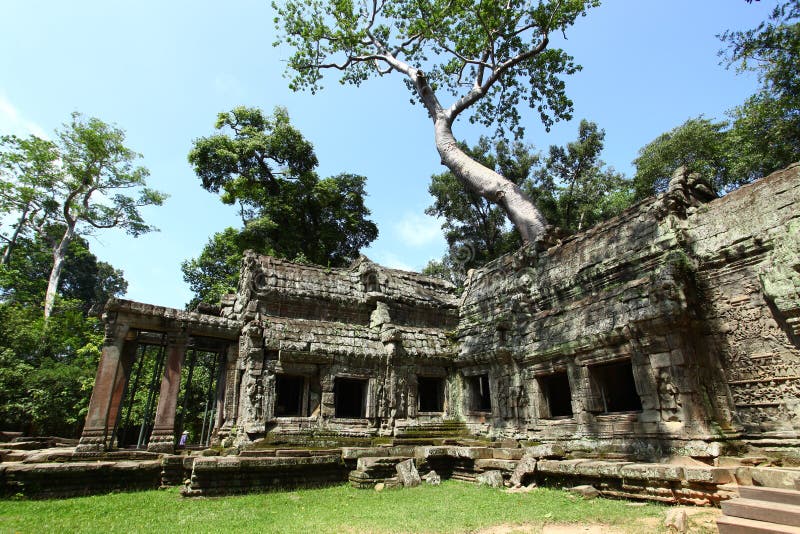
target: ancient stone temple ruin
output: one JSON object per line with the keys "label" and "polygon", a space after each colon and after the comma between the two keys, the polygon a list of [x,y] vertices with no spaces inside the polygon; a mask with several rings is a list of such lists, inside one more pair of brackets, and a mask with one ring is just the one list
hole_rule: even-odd
{"label": "ancient stone temple ruin", "polygon": [[[186,369],[198,353],[210,355],[202,431],[195,441],[243,448],[260,443],[330,446],[406,442],[451,438],[556,443],[568,450],[603,451],[645,456],[691,449],[752,446],[796,447],[800,428],[800,165],[796,165],[717,199],[697,177],[677,174],[666,193],[643,201],[608,222],[563,240],[547,238],[471,272],[462,293],[443,280],[380,266],[363,257],[341,270],[302,265],[255,254],[245,255],[238,293],[226,296],[219,306],[188,312],[122,300],[110,301],[105,312],[106,339],[79,451],[101,451],[134,444],[152,451],[173,451],[185,426]],[[160,355],[152,375],[157,377],[148,420],[132,425],[129,406],[148,346]],[[122,438],[127,427],[141,439]]]}

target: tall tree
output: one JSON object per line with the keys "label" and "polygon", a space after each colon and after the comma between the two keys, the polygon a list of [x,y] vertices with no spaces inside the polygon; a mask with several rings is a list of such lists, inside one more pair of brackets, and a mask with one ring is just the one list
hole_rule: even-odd
{"label": "tall tree", "polygon": [[[77,113],[73,113],[71,122],[58,131],[57,152],[62,167],[63,175],[56,186],[58,207],[51,222],[63,226],[63,234],[52,239],[52,254],[53,264],[49,275],[44,304],[44,318],[51,316],[69,245],[76,236],[89,234],[97,230],[119,227],[135,237],[155,229],[143,220],[138,208],[151,205],[161,205],[166,197],[161,193],[146,186],[147,169],[133,164],[141,156],[124,145],[125,135],[123,131],[96,118],[85,118]],[[132,189],[136,196],[129,194]]]}
{"label": "tall tree", "polygon": [[5,265],[9,263],[13,251],[20,239],[48,222],[57,206],[55,198],[56,189],[62,178],[58,149],[54,143],[34,136],[24,139],[11,135],[0,137],[0,219],[3,229],[0,233],[0,239],[3,243],[3,251],[0,260],[0,265]]}
{"label": "tall tree", "polygon": [[286,109],[278,107],[270,116],[255,108],[238,107],[229,112],[219,114],[216,126],[220,133],[196,140],[188,158],[206,190],[220,194],[223,202],[237,205],[243,222],[241,231],[230,228],[213,236],[199,257],[183,263],[184,278],[193,288],[197,299],[215,303],[222,294],[236,285],[240,258],[245,249],[298,261],[306,261],[322,265],[341,266],[356,258],[361,248],[373,241],[378,233],[376,225],[368,218],[370,214],[364,203],[366,177],[345,173],[321,179],[314,170],[318,163],[313,147],[291,123]]}
{"label": "tall tree", "polygon": [[[544,231],[546,220],[519,186],[469,156],[456,141],[452,129],[455,120],[469,109],[472,120],[489,127],[495,125],[500,133],[509,131],[519,138],[523,132],[518,104],[527,103],[538,112],[543,123],[548,128],[557,120],[571,118],[572,103],[566,95],[563,75],[572,74],[580,68],[565,51],[549,47],[551,33],[564,33],[588,9],[599,4],[599,0],[487,0],[479,3],[442,0],[423,2],[404,0],[364,2],[305,0],[286,0],[273,4],[278,14],[275,20],[280,36],[277,43],[285,43],[295,49],[287,67],[292,74],[291,88],[317,90],[325,70],[334,69],[342,72],[341,82],[358,85],[371,76],[394,73],[402,77],[426,110],[433,123],[436,147],[443,163],[466,187],[504,209],[525,242],[533,241]],[[447,94],[454,98],[447,106],[440,99]]]}
{"label": "tall tree", "polygon": [[593,122],[582,119],[579,125],[578,139],[563,146],[551,146],[547,157],[533,182],[532,196],[538,199],[541,207],[552,224],[569,233],[581,231],[613,216],[629,205],[632,199],[631,182],[621,174],[606,166],[600,158],[604,145],[605,132]]}

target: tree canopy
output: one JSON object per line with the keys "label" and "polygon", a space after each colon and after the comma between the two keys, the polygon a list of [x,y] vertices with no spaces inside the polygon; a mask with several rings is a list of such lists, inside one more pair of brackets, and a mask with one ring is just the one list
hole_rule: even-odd
{"label": "tree canopy", "polygon": [[752,29],[741,31],[728,31],[718,36],[728,46],[719,53],[725,64],[738,70],[757,72],[761,85],[760,89],[741,104],[728,112],[729,121],[717,121],[700,117],[690,119],[680,126],[658,137],[642,148],[636,160],[636,193],[639,198],[664,190],[673,171],[680,165],[709,179],[721,194],[783,168],[800,159],[800,71],[797,67],[800,62],[800,0],[790,0],[778,4],[772,11],[768,19]]}
{"label": "tree canopy", "polygon": [[255,108],[237,107],[231,111],[219,114],[216,126],[220,133],[195,140],[189,159],[205,190],[219,194],[224,203],[237,205],[244,225],[240,230],[229,228],[212,236],[199,257],[182,263],[184,277],[197,296],[190,306],[200,301],[217,302],[222,295],[236,288],[241,257],[245,249],[293,260],[331,266],[343,266],[358,256],[360,250],[378,236],[377,226],[369,219],[370,211],[364,204],[366,177],[345,173],[321,179],[315,171],[318,161],[311,144],[291,124],[286,109],[277,107],[270,116]]}
{"label": "tree canopy", "polygon": [[[319,89],[324,70],[339,70],[342,83],[359,85],[370,77],[393,73],[401,76],[433,121],[436,144],[444,165],[469,189],[503,208],[525,241],[533,241],[542,233],[546,222],[519,186],[473,159],[460,148],[452,133],[453,122],[468,109],[471,120],[496,129],[501,134],[509,132],[518,138],[523,134],[520,106],[523,102],[536,110],[546,128],[558,120],[571,118],[572,103],[566,94],[564,76],[575,72],[580,68],[564,50],[550,47],[550,35],[555,32],[563,33],[590,8],[599,4],[599,0],[509,1],[462,2],[444,1],[418,2],[406,0],[378,1],[370,3],[309,0],[287,0],[273,4],[277,12],[275,20],[280,35],[277,43],[286,43],[294,50],[288,64],[292,89]],[[446,94],[453,99],[449,106],[441,100]]]}
{"label": "tree canopy", "polygon": [[[25,140],[14,137],[4,137],[0,150],[0,167],[9,178],[2,181],[4,208],[14,226],[6,240],[6,251],[10,253],[18,238],[34,226],[40,237],[50,241],[52,260],[44,302],[44,317],[49,317],[53,311],[66,256],[72,241],[79,235],[89,235],[102,229],[119,228],[135,237],[155,229],[141,217],[140,208],[164,203],[165,195],[146,186],[147,168],[134,165],[140,155],[125,146],[125,132],[96,118],[86,118],[78,113],[72,113],[72,120],[57,132],[57,140],[52,142],[39,139],[33,136]],[[53,234],[54,227],[61,229],[58,235]]]}

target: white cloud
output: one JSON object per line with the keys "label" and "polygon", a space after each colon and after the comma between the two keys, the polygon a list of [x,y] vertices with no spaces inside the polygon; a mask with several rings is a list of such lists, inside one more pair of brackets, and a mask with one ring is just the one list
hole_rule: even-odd
{"label": "white cloud", "polygon": [[4,95],[0,94],[0,134],[14,134],[20,136],[26,136],[32,134],[45,139],[49,138],[48,134],[36,123],[25,118],[19,111]]}
{"label": "white cloud", "polygon": [[391,252],[385,252],[383,253],[379,253],[378,263],[383,266],[387,267],[391,269],[396,269],[408,271],[417,271],[413,267],[404,262],[399,256]]}
{"label": "white cloud", "polygon": [[443,240],[441,224],[436,218],[430,216],[413,213],[407,213],[393,226],[403,244],[409,247],[423,247],[434,243]]}

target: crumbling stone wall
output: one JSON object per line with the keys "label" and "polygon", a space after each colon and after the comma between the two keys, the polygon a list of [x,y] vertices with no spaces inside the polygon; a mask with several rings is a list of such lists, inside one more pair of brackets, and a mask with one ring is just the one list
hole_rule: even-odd
{"label": "crumbling stone wall", "polygon": [[[490,412],[472,413],[466,400],[463,415],[475,431],[545,440],[596,440],[621,447],[642,446],[641,439],[670,444],[693,439],[711,440],[739,434],[743,424],[748,436],[781,431],[793,434],[797,430],[798,384],[797,359],[799,239],[798,165],[712,202],[708,188],[696,176],[675,175],[667,193],[640,203],[616,218],[558,244],[539,243],[502,258],[471,274],[461,302],[456,365],[463,378],[487,373],[493,400]],[[619,410],[603,406],[603,367],[624,375],[628,366],[641,405]],[[547,403],[555,400],[546,390],[548,384],[568,383],[571,399],[568,416],[552,417]],[[607,385],[618,389],[625,384],[616,382]]]}
{"label": "crumbling stone wall", "polygon": [[796,164],[787,169],[732,193],[695,211],[687,218],[685,225],[691,255],[696,264],[696,278],[702,301],[702,336],[697,343],[708,347],[720,361],[731,395],[736,420],[743,425],[746,435],[754,438],[795,437],[800,429],[800,231],[800,165]]}
{"label": "crumbling stone wall", "polygon": [[[452,358],[452,344],[447,335],[457,324],[457,303],[450,283],[421,275],[385,268],[362,258],[347,269],[331,269],[295,264],[269,257],[246,254],[238,293],[225,301],[222,316],[245,322],[240,342],[236,381],[229,382],[238,392],[239,404],[235,419],[237,440],[250,440],[269,435],[302,435],[325,432],[342,437],[364,437],[394,434],[395,427],[411,420],[417,424],[418,377],[441,377],[443,384]],[[364,406],[350,408],[355,413],[338,413],[336,389],[350,387],[349,395]],[[294,394],[291,414],[278,405],[281,392]],[[448,417],[449,410],[444,402],[439,411],[426,417],[435,424]],[[222,434],[234,433],[234,418]],[[282,390],[281,381],[292,384]]]}

